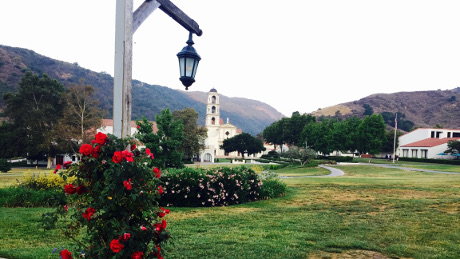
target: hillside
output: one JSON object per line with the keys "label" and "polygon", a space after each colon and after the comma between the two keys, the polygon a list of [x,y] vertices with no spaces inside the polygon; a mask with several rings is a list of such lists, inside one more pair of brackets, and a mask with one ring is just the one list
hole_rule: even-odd
{"label": "hillside", "polygon": [[445,128],[460,128],[460,87],[452,90],[419,91],[415,92],[401,92],[389,94],[374,94],[356,101],[339,104],[321,109],[311,113],[315,116],[328,116],[335,117],[338,110],[340,113],[340,117],[358,116],[362,117],[365,110],[363,105],[367,104],[373,109],[374,113],[378,113],[389,112],[394,113],[399,112],[405,114],[405,119],[413,122],[415,127],[433,127],[437,124],[441,125]]}
{"label": "hillside", "polygon": [[[24,72],[29,70],[37,74],[45,73],[65,85],[78,82],[83,78],[86,84],[94,86],[96,90],[96,97],[100,103],[100,107],[108,112],[107,118],[112,118],[113,94],[113,77],[106,73],[98,73],[81,67],[76,63],[72,64],[43,56],[31,50],[0,45],[0,94],[16,91],[20,80]],[[204,125],[205,117],[207,93],[212,87],[201,92],[191,92],[175,90],[162,86],[152,85],[133,79],[133,90],[132,119],[139,119],[144,116],[151,120],[164,109],[181,110],[186,107],[193,108],[199,113],[199,124]],[[221,95],[221,116],[225,122],[228,117],[231,123],[246,132],[254,135],[260,133],[267,126],[284,116],[269,105],[258,101],[241,98],[229,98]],[[0,98],[0,108],[4,106],[3,99]],[[219,91],[218,86],[214,87]]]}

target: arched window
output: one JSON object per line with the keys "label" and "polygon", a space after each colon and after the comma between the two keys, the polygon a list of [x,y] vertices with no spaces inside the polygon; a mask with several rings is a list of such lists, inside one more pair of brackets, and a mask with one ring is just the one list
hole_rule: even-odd
{"label": "arched window", "polygon": [[212,104],[215,104],[216,102],[216,96],[212,96]]}
{"label": "arched window", "polygon": [[211,124],[214,125],[215,125],[215,120],[214,116],[211,120]]}
{"label": "arched window", "polygon": [[216,113],[216,107],[214,106],[212,106],[212,113]]}

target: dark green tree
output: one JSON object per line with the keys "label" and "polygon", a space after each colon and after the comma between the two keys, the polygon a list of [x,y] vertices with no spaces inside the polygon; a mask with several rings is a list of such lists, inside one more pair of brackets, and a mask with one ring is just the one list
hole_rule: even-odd
{"label": "dark green tree", "polygon": [[203,126],[198,127],[197,122],[199,115],[193,108],[185,108],[181,111],[177,110],[173,112],[174,120],[181,120],[184,126],[184,139],[181,146],[180,150],[184,155],[184,159],[189,160],[193,159],[194,155],[200,153],[205,148],[204,143],[207,136],[207,128]]}
{"label": "dark green tree", "polygon": [[374,112],[372,107],[368,104],[364,104],[363,106],[364,110],[363,115],[368,116],[368,115],[372,115]]}
{"label": "dark green tree", "polygon": [[402,135],[401,131],[398,130],[396,133],[396,140],[395,138],[394,130],[386,130],[385,133],[385,139],[382,145],[382,152],[391,153],[393,153],[394,149],[395,141],[396,141],[396,148],[398,147],[399,139],[397,138]]}
{"label": "dark green tree", "polygon": [[155,159],[151,161],[152,165],[163,169],[168,168],[183,168],[184,166],[182,159],[182,154],[180,151],[184,137],[184,126],[181,120],[173,120],[173,116],[169,109],[165,109],[160,114],[156,115],[156,122],[158,130],[155,134],[153,131],[153,124],[144,117],[143,116],[142,121],[136,121],[138,128],[138,132],[134,136],[147,147],[154,155]]}
{"label": "dark green tree", "polygon": [[25,147],[24,143],[19,141],[20,131],[16,128],[14,124],[3,121],[0,127],[0,146],[2,147],[0,150],[0,158],[9,158],[18,157],[26,155],[23,151]]}
{"label": "dark green tree", "polygon": [[281,120],[274,122],[263,130],[263,136],[264,138],[266,143],[273,144],[276,150],[277,145],[278,146],[282,147],[283,143],[284,145],[283,136],[283,127],[284,121]]}
{"label": "dark green tree", "polygon": [[460,141],[450,140],[452,141],[449,141],[447,145],[448,145],[448,149],[444,151],[445,153],[456,154],[460,153]]}
{"label": "dark green tree", "polygon": [[374,115],[367,116],[363,119],[358,127],[358,137],[359,135],[358,144],[358,151],[361,153],[377,154],[381,152],[383,143],[385,140],[385,125],[383,119],[381,115],[373,114]]}
{"label": "dark green tree", "polygon": [[220,147],[225,150],[226,153],[234,152],[235,151],[239,152],[244,159],[245,154],[251,155],[256,154],[265,150],[263,143],[260,139],[258,139],[247,133],[241,133],[231,138],[225,139]]}
{"label": "dark green tree", "polygon": [[302,115],[298,112],[293,112],[291,118],[285,118],[283,137],[284,143],[291,145],[300,146],[305,143],[298,143],[301,139],[301,134],[305,126],[310,123],[314,123],[316,121],[315,117],[309,114],[302,114]]}
{"label": "dark green tree", "polygon": [[358,146],[359,134],[357,129],[361,122],[361,121],[358,117],[354,116],[354,117],[349,118],[345,121],[346,135],[345,135],[343,140],[345,143],[345,150],[351,151],[353,154],[358,150]]}
{"label": "dark green tree", "polygon": [[4,113],[17,129],[18,137],[17,141],[21,142],[25,147],[24,152],[29,159],[34,159],[48,157],[48,168],[51,168],[51,158],[62,152],[59,145],[57,134],[59,118],[61,118],[64,105],[61,99],[64,92],[64,87],[57,81],[44,74],[40,77],[30,72],[26,72],[19,83],[19,90],[15,93],[5,93],[3,96],[6,106]]}

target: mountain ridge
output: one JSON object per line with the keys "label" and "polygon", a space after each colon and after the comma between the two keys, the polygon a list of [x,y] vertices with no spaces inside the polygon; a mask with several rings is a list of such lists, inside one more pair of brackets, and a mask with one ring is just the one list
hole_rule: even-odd
{"label": "mountain ridge", "polygon": [[[43,56],[31,50],[0,45],[0,94],[17,91],[18,84],[25,71],[29,70],[36,74],[46,73],[52,78],[58,80],[62,85],[78,84],[80,79],[84,79],[84,83],[95,87],[95,96],[99,101],[100,108],[108,112],[107,117],[111,117],[113,109],[113,77],[103,72],[98,73],[81,67],[76,63],[70,63]],[[187,108],[193,108],[199,114],[198,125],[204,125],[206,109],[207,92],[191,92],[171,89],[165,86],[153,85],[137,80],[132,80],[132,119],[140,119],[144,116],[151,120],[164,109],[168,108],[172,111]],[[244,98],[232,98],[221,95],[221,105],[220,109],[222,118],[229,117],[233,124],[245,132],[255,135],[263,131],[265,127],[285,116],[266,103]],[[4,106],[3,99],[0,99],[0,107]],[[202,100],[198,99],[204,96]]]}

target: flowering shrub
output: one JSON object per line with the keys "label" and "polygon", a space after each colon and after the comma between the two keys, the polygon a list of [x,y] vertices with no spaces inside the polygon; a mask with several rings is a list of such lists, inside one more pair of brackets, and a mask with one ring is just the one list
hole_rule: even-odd
{"label": "flowering shrub", "polygon": [[164,182],[164,193],[160,203],[165,206],[188,206],[192,207],[203,206],[217,206],[238,204],[259,199],[259,194],[262,184],[258,176],[252,169],[243,167],[233,168],[224,167],[216,169],[194,169],[190,168],[182,169],[171,169],[162,175],[160,179]]}
{"label": "flowering shrub", "polygon": [[[139,151],[132,143],[132,138],[120,139],[114,136],[98,133],[92,143],[82,145],[80,149],[81,156],[81,163],[72,165],[66,172],[57,168],[59,174],[67,183],[62,191],[66,193],[67,203],[58,207],[55,213],[45,214],[43,226],[48,227],[57,221],[58,216],[66,218],[67,225],[62,227],[64,234],[77,243],[78,251],[83,250],[85,257],[94,258],[162,258],[160,245],[170,237],[165,229],[167,224],[163,217],[170,211],[158,207],[160,182],[158,178],[161,172],[158,168],[155,172],[146,166],[147,162],[154,157],[149,150]],[[67,248],[59,253],[62,258],[72,258],[72,248]],[[82,229],[86,231],[86,235],[79,235]],[[75,177],[75,181],[69,181],[69,177]],[[130,147],[129,151],[125,147]]]}
{"label": "flowering shrub", "polygon": [[[50,170],[50,173],[35,173],[29,170],[25,172],[19,182],[19,187],[23,187],[28,188],[34,190],[48,190],[56,188],[63,188],[66,182],[63,178],[58,175],[54,174]],[[66,180],[73,181],[77,179],[74,177],[72,177]]]}

